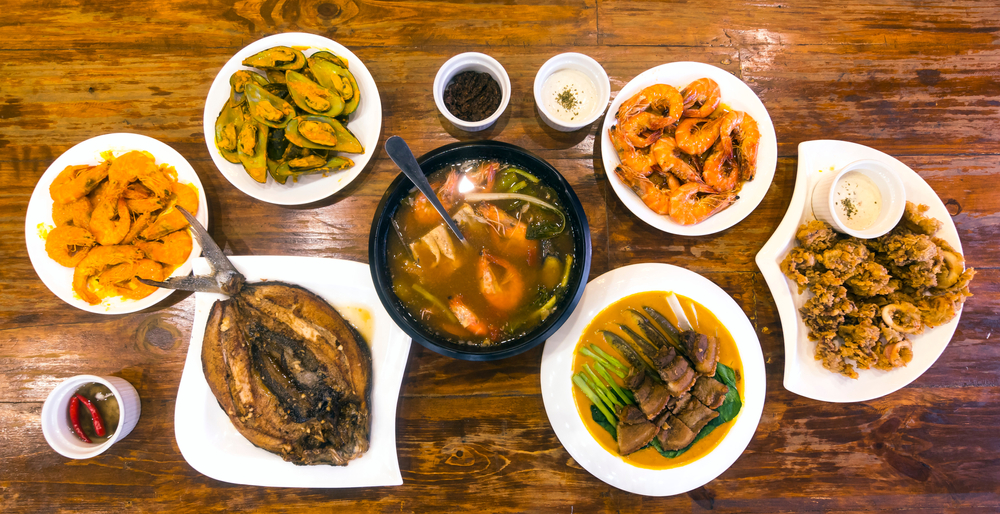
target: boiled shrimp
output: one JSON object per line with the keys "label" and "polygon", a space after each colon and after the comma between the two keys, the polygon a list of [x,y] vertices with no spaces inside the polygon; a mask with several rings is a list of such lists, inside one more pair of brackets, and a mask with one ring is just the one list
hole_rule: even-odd
{"label": "boiled shrimp", "polygon": [[155,292],[158,288],[141,282],[136,278],[158,281],[164,280],[165,276],[163,268],[159,263],[147,258],[132,262],[127,262],[113,266],[98,275],[97,282],[102,289],[116,292],[117,294],[126,298],[136,300],[144,298]]}
{"label": "boiled shrimp", "polygon": [[730,205],[737,197],[735,192],[716,193],[712,188],[705,185],[689,182],[682,185],[670,191],[670,202],[669,214],[672,220],[681,225],[689,225],[701,222]]}
{"label": "boiled shrimp", "polygon": [[503,254],[512,259],[523,260],[529,266],[537,265],[540,248],[539,241],[526,239],[527,225],[493,204],[485,203],[475,207],[476,214],[492,228],[491,235],[495,244]]}
{"label": "boiled shrimp", "polygon": [[155,163],[154,157],[146,152],[138,151],[130,151],[114,159],[110,166],[108,176],[113,192],[117,193],[124,192],[130,183],[138,180],[158,197],[168,197],[172,192],[171,182]]}
{"label": "boiled shrimp", "polygon": [[712,153],[705,161],[702,172],[705,183],[720,192],[726,192],[735,190],[739,183],[740,173],[738,169],[731,165],[731,160],[728,156],[727,152],[720,148]]}
{"label": "boiled shrimp", "polygon": [[84,228],[89,227],[91,215],[93,208],[88,197],[84,196],[76,200],[64,204],[53,202],[52,215],[53,221],[57,226],[68,225]]}
{"label": "boiled shrimp", "polygon": [[760,139],[760,134],[757,123],[749,114],[743,113],[742,119],[734,132],[737,136],[738,142],[735,147],[736,160],[740,170],[740,176],[741,180],[748,181],[753,180],[756,172],[757,158]]}
{"label": "boiled shrimp", "polygon": [[127,234],[131,225],[131,219],[125,199],[121,197],[114,198],[106,197],[95,207],[91,217],[89,228],[98,243],[102,245],[115,245],[121,242]]}
{"label": "boiled shrimp", "polygon": [[83,260],[89,251],[96,243],[93,236],[87,229],[69,225],[62,225],[51,230],[46,238],[45,247],[47,254],[58,263],[67,267],[75,267]]}
{"label": "boiled shrimp", "polygon": [[161,209],[165,206],[163,198],[158,197],[148,188],[140,183],[133,182],[127,186],[123,195],[126,201],[129,211],[133,213],[149,213]]}
{"label": "boiled shrimp", "polygon": [[719,137],[719,121],[702,118],[684,118],[679,123],[676,130],[675,137],[678,148],[690,155],[700,155],[706,152],[715,142]]}
{"label": "boiled shrimp", "polygon": [[673,137],[667,136],[662,136],[651,148],[651,154],[659,166],[662,172],[672,174],[681,180],[687,182],[695,182],[702,183],[703,179],[696,169],[686,162],[680,159],[676,154],[676,141]]}
{"label": "boiled shrimp", "polygon": [[684,106],[683,117],[687,117],[704,118],[711,114],[721,104],[721,90],[719,85],[713,80],[709,78],[701,78],[691,83],[681,90]]}
{"label": "boiled shrimp", "polygon": [[139,234],[141,238],[148,240],[155,240],[160,239],[169,234],[185,228],[189,225],[186,218],[176,209],[171,207],[164,210]]}
{"label": "boiled shrimp", "polygon": [[480,283],[480,289],[486,301],[499,310],[506,311],[512,310],[520,304],[525,294],[525,286],[523,278],[518,270],[507,261],[483,251],[477,266],[477,270]]}
{"label": "boiled shrimp", "polygon": [[193,248],[192,238],[188,230],[179,230],[164,236],[161,240],[155,241],[141,241],[134,244],[141,250],[145,256],[157,262],[171,266],[179,266],[185,262],[190,255]]}
{"label": "boiled shrimp", "polygon": [[664,215],[668,215],[670,211],[670,197],[667,191],[663,190],[655,184],[648,178],[623,165],[621,165],[615,168],[615,174],[636,193],[646,206],[658,214]]}
{"label": "boiled shrimp", "polygon": [[625,138],[620,129],[620,124],[609,128],[609,137],[622,163],[643,176],[647,176],[653,171],[653,167],[657,164],[651,153],[634,148]]}
{"label": "boiled shrimp", "polygon": [[628,119],[648,109],[653,111],[651,126],[654,130],[662,129],[678,121],[684,108],[684,101],[679,91],[672,86],[665,84],[655,84],[645,88],[622,104],[618,111],[617,118],[620,125]]}
{"label": "boiled shrimp", "polygon": [[641,112],[626,119],[618,124],[618,128],[629,144],[636,148],[644,148],[653,144],[662,134],[662,127],[657,128],[657,118],[654,114],[647,112]]}
{"label": "boiled shrimp", "polygon": [[109,168],[107,160],[95,166],[81,165],[70,166],[66,168],[55,178],[50,186],[50,195],[54,202],[63,204],[75,201],[87,195],[96,188],[108,176]]}
{"label": "boiled shrimp", "polygon": [[74,270],[73,289],[83,300],[92,305],[100,304],[100,299],[90,288],[90,280],[110,267],[125,263],[135,262],[143,258],[143,252],[137,247],[130,245],[122,245],[118,246],[101,246],[92,248]]}
{"label": "boiled shrimp", "polygon": [[458,294],[451,298],[449,302],[449,308],[464,328],[475,335],[480,336],[486,336],[489,332],[489,327],[478,318],[475,314],[463,301],[462,295]]}

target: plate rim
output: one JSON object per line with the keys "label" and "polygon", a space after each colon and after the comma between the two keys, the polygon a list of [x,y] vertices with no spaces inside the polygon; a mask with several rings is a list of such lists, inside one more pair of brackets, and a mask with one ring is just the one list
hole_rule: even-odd
{"label": "plate rim", "polygon": [[[48,230],[55,226],[51,216],[53,201],[49,193],[49,186],[66,166],[74,164],[97,164],[100,160],[99,153],[110,150],[117,156],[132,150],[141,150],[150,152],[158,163],[170,164],[177,171],[179,180],[194,185],[198,190],[199,208],[196,218],[207,228],[209,224],[209,212],[205,189],[196,171],[182,154],[168,144],[146,135],[129,132],[116,132],[93,136],[74,145],[58,156],[46,169],[35,184],[25,214],[25,241],[29,257],[36,274],[50,292],[67,304],[85,311],[105,315],[127,314],[143,310],[159,303],[171,294],[173,290],[161,289],[140,300],[127,300],[116,297],[104,298],[98,305],[91,305],[79,298],[72,288],[72,268],[64,267],[67,278],[58,279],[49,272],[43,272],[39,269],[53,268],[59,265],[49,258],[44,248],[44,240],[39,233],[39,225],[44,225]],[[171,276],[183,276],[190,273],[193,261],[200,255],[202,249],[194,237],[192,251],[185,263],[175,269]]]}
{"label": "plate rim", "polygon": [[[681,267],[663,263],[643,263],[629,265],[609,271],[589,283],[573,316],[545,343],[540,372],[543,401],[549,422],[564,448],[584,469],[603,482],[625,491],[648,496],[666,496],[684,493],[712,481],[728,469],[744,452],[755,434],[762,415],[766,392],[766,378],[763,354],[756,331],[743,310],[727,292],[706,277]],[[711,452],[692,462],[672,469],[656,470],[637,467],[629,464],[600,445],[587,430],[572,399],[571,370],[572,354],[580,335],[596,314],[612,303],[638,291],[676,291],[704,304],[706,299],[714,301],[712,311],[727,327],[736,339],[744,369],[744,406],[729,433]]]}
{"label": "plate rim", "polygon": [[[323,200],[337,193],[355,180],[371,161],[381,136],[383,116],[381,99],[375,80],[366,66],[351,50],[333,40],[320,35],[301,32],[285,32],[264,37],[248,44],[231,56],[216,74],[205,100],[203,112],[204,140],[214,165],[229,183],[252,198],[276,205],[303,205]],[[350,120],[365,117],[374,121],[373,130],[355,134],[365,147],[365,152],[355,159],[355,154],[349,154],[355,163],[353,167],[324,176],[308,175],[290,184],[278,184],[268,175],[265,184],[257,183],[248,177],[242,166],[226,161],[214,145],[215,124],[225,100],[217,100],[213,102],[213,98],[229,98],[229,76],[237,70],[256,70],[241,64],[243,59],[260,51],[274,46],[310,47],[304,53],[311,54],[320,50],[328,50],[348,59],[348,70],[353,74],[364,94],[358,109],[363,114],[353,113]]]}
{"label": "plate rim", "polygon": [[[921,335],[912,338],[915,342],[932,336],[938,346],[933,353],[921,352],[920,358],[921,370],[911,366],[889,371],[872,369],[859,371],[859,378],[855,380],[824,370],[818,375],[810,373],[817,365],[813,355],[815,344],[808,341],[808,330],[802,322],[796,304],[804,296],[792,291],[793,283],[780,271],[780,262],[793,244],[795,231],[801,222],[813,217],[806,213],[811,185],[810,179],[816,172],[818,161],[825,162],[824,168],[838,169],[860,158],[878,159],[902,175],[907,199],[927,204],[941,216],[937,216],[944,224],[937,234],[964,255],[956,226],[940,198],[922,177],[896,158],[871,147],[847,141],[823,139],[800,142],[798,146],[798,165],[792,199],[778,227],[754,258],[775,302],[782,328],[785,354],[783,385],[788,391],[814,400],[835,403],[849,403],[873,400],[895,392],[916,380],[934,364],[950,343],[961,317],[962,310],[949,322]],[[914,197],[913,193],[920,193],[919,198]]]}
{"label": "plate rim", "polygon": [[[344,466],[298,466],[262,449],[253,447],[231,424],[211,392],[203,374],[201,352],[205,327],[211,305],[223,295],[195,293],[195,318],[174,408],[174,435],[179,449],[186,462],[203,475],[227,483],[266,487],[310,488],[338,488],[392,486],[402,484],[395,437],[396,410],[402,381],[412,342],[388,317],[377,297],[365,264],[352,261],[319,257],[270,255],[266,256],[230,256],[230,260],[250,281],[263,280],[281,281],[305,287],[333,305],[337,303],[362,305],[370,311],[376,333],[372,336],[373,370],[371,446],[366,454]],[[235,444],[251,451],[256,469],[227,470],[223,458],[231,454],[224,448],[206,443],[206,434],[213,429],[204,415],[209,408],[215,417],[229,423],[225,437],[234,438]],[[326,288],[341,287],[366,290],[364,301],[355,299],[335,301],[331,296],[314,290],[320,281]],[[210,269],[206,259],[202,258],[195,262],[195,272],[206,272]],[[302,476],[323,475],[310,481]],[[384,348],[376,348],[377,341],[384,341]],[[279,272],[260,272],[264,267]],[[377,331],[384,326],[383,337]],[[289,281],[288,276],[300,277]]]}
{"label": "plate rim", "polygon": [[[609,181],[618,197],[628,210],[647,224],[661,231],[675,235],[696,236],[709,235],[729,229],[742,221],[756,209],[769,191],[777,165],[777,141],[773,122],[764,104],[748,85],[730,72],[711,64],[689,61],[676,61],[659,65],[642,72],[620,89],[608,108],[601,131],[602,162]],[[734,205],[704,221],[693,225],[681,225],[673,222],[668,217],[654,213],[615,174],[613,170],[620,161],[608,135],[609,128],[616,123],[615,113],[624,101],[646,86],[658,83],[672,83],[668,80],[660,78],[664,73],[677,76],[708,77],[718,82],[723,91],[732,88],[747,99],[738,101],[736,107],[751,113],[757,121],[761,136],[761,143],[758,153],[758,167],[755,179],[745,184],[741,192],[740,202],[749,207]],[[679,89],[687,84],[678,84]]]}

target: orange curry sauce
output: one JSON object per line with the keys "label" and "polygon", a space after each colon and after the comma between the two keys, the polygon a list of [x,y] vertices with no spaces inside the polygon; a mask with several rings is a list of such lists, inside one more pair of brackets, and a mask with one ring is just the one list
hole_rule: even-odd
{"label": "orange curry sauce", "polygon": [[[617,325],[624,324],[641,334],[641,330],[626,316],[625,311],[630,308],[643,312],[642,308],[646,305],[655,309],[676,325],[677,320],[666,299],[668,293],[663,291],[652,291],[639,293],[626,297],[610,305],[594,318],[584,331],[576,347],[573,364],[573,375],[582,371],[584,364],[593,362],[592,358],[579,354],[580,347],[594,344],[627,365],[627,361],[602,337],[601,330],[607,330],[623,335]],[[720,341],[719,362],[728,366],[735,371],[740,398],[744,399],[743,367],[736,344],[731,334],[707,308],[685,296],[676,295],[695,331],[708,335],[718,337]],[[707,436],[696,442],[686,452],[672,459],[665,458],[651,446],[620,458],[633,465],[651,469],[665,469],[677,467],[694,461],[707,454],[718,445],[735,423],[735,419],[718,427]],[[602,446],[613,454],[618,455],[618,444],[605,429],[592,420],[591,401],[574,385],[573,394],[578,412],[589,432]],[[624,381],[613,375],[620,387]]]}

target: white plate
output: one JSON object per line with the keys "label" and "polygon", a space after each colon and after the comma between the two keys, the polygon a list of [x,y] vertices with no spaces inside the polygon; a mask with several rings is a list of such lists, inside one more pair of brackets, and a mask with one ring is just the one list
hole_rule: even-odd
{"label": "white plate", "polygon": [[809,297],[809,293],[798,295],[798,286],[781,272],[780,263],[796,243],[794,234],[801,223],[814,219],[808,199],[820,173],[834,173],[848,163],[861,159],[877,159],[897,173],[903,181],[907,200],[930,207],[927,214],[943,222],[943,227],[937,234],[961,253],[962,249],[957,231],[947,209],[930,186],[916,173],[895,158],[874,149],[850,142],[830,140],[800,142],[798,149],[798,168],[794,192],[787,212],[775,232],[756,256],[756,261],[774,298],[782,324],[785,352],[784,387],[791,392],[817,400],[831,402],[857,402],[881,397],[904,387],[922,374],[936,361],[951,339],[959,322],[960,312],[949,322],[917,336],[910,336],[914,347],[913,360],[903,368],[886,371],[874,369],[858,369],[859,379],[853,379],[828,371],[815,357],[815,342],[808,340],[808,329],[801,320],[799,309]]}
{"label": "white plate", "polygon": [[[560,441],[575,460],[594,476],[615,487],[629,492],[650,496],[666,496],[684,493],[710,482],[731,466],[743,452],[756,431],[762,412],[765,394],[765,369],[759,341],[752,325],[742,310],[728,294],[712,282],[698,274],[669,264],[636,264],[610,271],[590,282],[572,316],[545,344],[540,373],[544,405],[550,422]],[[594,317],[611,304],[640,291],[674,291],[710,307],[713,313],[734,337],[742,362],[745,382],[743,406],[730,431],[714,450],[697,460],[673,469],[654,470],[633,466],[600,445],[587,430],[574,402],[572,391],[572,368],[575,348],[584,330]]]}
{"label": "white plate", "polygon": [[[277,280],[305,287],[330,303],[370,341],[373,371],[371,446],[364,455],[341,467],[325,465],[300,466],[283,460],[277,455],[254,446],[236,430],[210,390],[204,376],[201,357],[203,339],[210,308],[223,294],[195,293],[196,308],[190,344],[178,392],[175,413],[175,435],[180,451],[189,464],[202,474],[221,481],[247,485],[286,487],[336,488],[402,485],[395,445],[396,404],[411,341],[393,322],[377,297],[368,266],[355,262],[324,258],[260,256],[238,256],[229,258],[248,281]],[[195,273],[201,275],[210,273],[206,258],[195,261]],[[369,313],[368,321],[360,310]]]}
{"label": "white plate", "polygon": [[[652,68],[638,75],[619,92],[607,112],[601,136],[603,164],[611,185],[626,207],[646,223],[662,231],[673,234],[693,236],[712,234],[730,228],[750,214],[764,198],[773,178],[777,161],[776,137],[772,121],[765,107],[753,91],[742,81],[726,71],[711,65],[694,62],[674,62]],[[720,85],[723,103],[733,109],[749,113],[757,122],[761,136],[758,152],[756,177],[743,185],[737,202],[706,220],[694,225],[681,225],[674,222],[667,216],[657,214],[647,207],[633,191],[617,177],[614,171],[620,161],[608,134],[608,130],[617,123],[615,115],[622,103],[646,87],[655,84],[668,84],[680,89],[702,77],[712,78]]]}
{"label": "white plate", "polygon": [[[218,73],[209,91],[203,116],[205,140],[215,165],[234,186],[250,196],[269,203],[284,205],[299,205],[321,200],[332,195],[347,185],[357,177],[372,157],[380,136],[382,120],[382,108],[378,90],[373,77],[358,57],[345,47],[325,37],[304,33],[284,33],[266,37],[250,44],[235,54]],[[287,46],[302,49],[306,56],[321,50],[328,50],[348,61],[349,71],[354,75],[362,96],[356,111],[350,115],[346,127],[359,139],[365,150],[364,154],[342,154],[355,162],[353,167],[326,176],[318,175],[303,176],[296,182],[290,179],[283,186],[268,176],[266,183],[261,184],[250,177],[241,165],[226,161],[219,152],[214,142],[215,122],[224,105],[230,98],[230,76],[240,69],[255,70],[241,64],[243,60],[259,52],[276,46]]]}
{"label": "white plate", "polygon": [[[193,185],[198,190],[199,202],[197,218],[204,226],[208,227],[208,208],[203,186],[195,171],[183,156],[167,145],[155,139],[143,135],[128,133],[114,133],[97,136],[77,144],[58,157],[41,176],[30,198],[25,221],[25,234],[28,253],[36,272],[43,282],[54,294],[67,303],[82,310],[104,314],[121,314],[139,311],[157,303],[171,294],[171,290],[161,289],[141,300],[128,300],[120,297],[106,298],[96,305],[91,305],[79,298],[72,287],[74,269],[62,266],[51,259],[45,250],[45,239],[41,236],[55,226],[52,217],[52,201],[49,191],[50,184],[67,166],[84,164],[95,165],[104,160],[100,154],[111,149],[116,157],[132,150],[143,150],[153,154],[157,164],[169,164],[176,169],[179,182]],[[192,260],[200,255],[201,247],[195,239],[191,254],[187,261],[173,272],[172,276],[183,276],[190,273]]]}

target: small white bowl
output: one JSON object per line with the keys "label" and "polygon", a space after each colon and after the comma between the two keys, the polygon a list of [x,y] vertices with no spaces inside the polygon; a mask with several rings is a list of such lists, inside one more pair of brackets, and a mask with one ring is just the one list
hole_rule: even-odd
{"label": "small white bowl", "polygon": [[[864,159],[850,163],[836,173],[824,173],[815,186],[811,198],[813,214],[817,219],[827,222],[837,231],[857,238],[870,239],[886,234],[895,227],[903,215],[906,201],[904,185],[900,177],[887,166],[879,161],[871,159]],[[836,186],[845,175],[851,171],[860,173],[869,178],[879,190],[881,197],[881,209],[875,221],[868,227],[862,230],[848,228],[836,213],[835,203]]]}
{"label": "small white bowl", "polygon": [[[511,95],[511,86],[509,77],[503,66],[495,59],[485,54],[473,52],[468,52],[454,56],[442,65],[435,78],[433,86],[433,93],[435,104],[442,115],[458,128],[471,132],[481,131],[493,125],[506,109],[509,103]],[[444,102],[444,93],[445,89],[455,75],[465,71],[488,72],[500,87],[502,97],[499,107],[491,116],[479,121],[467,121],[459,119],[450,112]]]}
{"label": "small white bowl", "polygon": [[[604,112],[610,100],[610,82],[605,70],[597,61],[586,55],[579,53],[563,53],[550,58],[539,70],[536,74],[533,87],[533,94],[537,110],[545,123],[555,130],[566,132],[572,132],[588,126],[598,119]],[[592,110],[588,115],[569,121],[559,119],[546,105],[545,96],[545,83],[554,73],[567,69],[582,73],[589,80],[594,89],[595,98]]]}
{"label": "small white bowl", "polygon": [[[117,377],[100,377],[92,375],[79,375],[64,380],[49,394],[43,405],[41,417],[43,435],[50,446],[58,453],[71,459],[85,459],[97,456],[128,435],[135,427],[139,418],[141,409],[140,400],[136,390],[128,381]],[[99,383],[111,390],[119,404],[119,417],[117,429],[111,438],[99,444],[86,443],[77,437],[68,420],[68,407],[73,394],[82,386],[88,383]]]}

